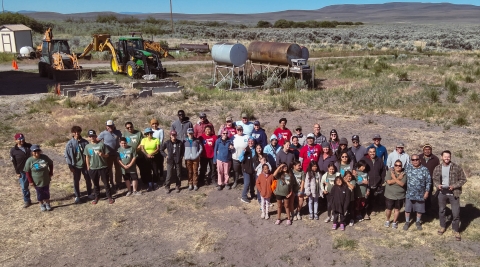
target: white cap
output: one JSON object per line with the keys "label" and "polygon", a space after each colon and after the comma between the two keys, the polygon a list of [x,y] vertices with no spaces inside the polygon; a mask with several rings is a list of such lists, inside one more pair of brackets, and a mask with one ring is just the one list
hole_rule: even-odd
{"label": "white cap", "polygon": [[108,120],[106,123],[107,126],[115,126],[113,120]]}

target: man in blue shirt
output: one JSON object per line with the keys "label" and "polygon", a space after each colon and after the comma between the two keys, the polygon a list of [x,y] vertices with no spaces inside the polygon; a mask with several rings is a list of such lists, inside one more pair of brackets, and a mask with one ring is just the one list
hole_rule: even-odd
{"label": "man in blue shirt", "polygon": [[[108,120],[106,123],[106,130],[102,131],[96,138],[98,142],[103,141],[103,142],[110,152],[110,157],[107,158],[108,169],[108,175],[112,190],[114,192],[118,189],[122,189],[122,176],[121,167],[119,163],[116,159],[118,155],[117,151],[120,146],[120,138],[122,137],[122,133],[118,130],[117,130],[113,120]],[[113,167],[115,168],[115,172],[113,172]]]}
{"label": "man in blue shirt", "polygon": [[264,129],[260,127],[260,122],[258,121],[253,122],[254,128],[251,134],[251,135],[255,140],[256,144],[260,144],[262,148],[263,149],[267,144],[267,136]]}
{"label": "man in blue shirt", "polygon": [[254,129],[254,125],[253,123],[248,121],[248,117],[246,113],[242,113],[242,120],[235,123],[237,127],[238,125],[242,126],[243,130],[245,135],[251,136],[252,133]]}
{"label": "man in blue shirt", "polygon": [[386,147],[380,144],[381,140],[381,138],[380,134],[375,134],[373,137],[373,144],[372,144],[367,148],[367,152],[369,148],[374,147],[376,148],[376,155],[379,159],[384,161],[384,165],[387,166],[387,163],[388,155]]}

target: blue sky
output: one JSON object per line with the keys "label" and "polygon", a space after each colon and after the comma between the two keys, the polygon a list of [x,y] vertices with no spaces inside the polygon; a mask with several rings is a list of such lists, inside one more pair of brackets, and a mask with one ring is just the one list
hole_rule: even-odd
{"label": "blue sky", "polygon": [[[173,10],[176,13],[200,14],[219,13],[238,13],[236,14],[270,12],[286,10],[309,10],[318,9],[326,6],[338,4],[366,4],[390,2],[420,2],[422,1],[400,0],[392,1],[370,0],[305,0],[301,1],[291,0],[172,0]],[[48,11],[62,13],[75,13],[101,11],[126,12],[158,13],[169,12],[169,0],[110,0],[106,1],[92,0],[3,0],[5,10],[16,11],[22,10],[37,11]],[[471,4],[480,5],[480,0],[452,0],[448,3],[465,4]],[[436,3],[448,1],[434,1],[424,1],[427,2]],[[132,6],[132,10],[128,9]]]}

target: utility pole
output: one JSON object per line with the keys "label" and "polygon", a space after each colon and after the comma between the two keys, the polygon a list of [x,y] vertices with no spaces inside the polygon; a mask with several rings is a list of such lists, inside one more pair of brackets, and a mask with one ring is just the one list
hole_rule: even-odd
{"label": "utility pole", "polygon": [[2,0],[2,12],[5,13],[4,8],[4,1]]}
{"label": "utility pole", "polygon": [[171,30],[173,34],[174,31],[173,20],[172,5],[172,0],[170,0],[170,13],[171,17],[170,15],[171,19]]}

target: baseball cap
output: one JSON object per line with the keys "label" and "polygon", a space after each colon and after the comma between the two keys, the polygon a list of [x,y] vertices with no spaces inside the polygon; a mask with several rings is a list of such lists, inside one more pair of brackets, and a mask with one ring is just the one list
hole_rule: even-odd
{"label": "baseball cap", "polygon": [[171,137],[172,135],[176,136],[177,134],[178,133],[174,130],[170,131],[170,133]]}
{"label": "baseball cap", "polygon": [[313,133],[309,133],[307,136],[307,139],[311,138],[312,139],[316,138],[315,137]]}
{"label": "baseball cap", "polygon": [[330,144],[328,142],[324,142],[321,144],[322,148],[328,147],[329,148],[330,148]]}
{"label": "baseball cap", "polygon": [[205,118],[207,116],[206,113],[202,112],[200,112],[199,115],[200,118]]}
{"label": "baseball cap", "polygon": [[188,128],[187,131],[187,133],[194,133],[194,132],[193,128]]}
{"label": "baseball cap", "polygon": [[21,133],[17,133],[17,135],[16,133],[14,137],[15,139],[16,140],[24,140],[25,138],[23,134]]}
{"label": "baseball cap", "polygon": [[89,130],[88,132],[88,136],[96,136],[96,134],[95,130]]}
{"label": "baseball cap", "polygon": [[145,128],[144,132],[145,134],[148,133],[155,132],[151,129],[153,128],[148,128],[150,127],[146,128]]}
{"label": "baseball cap", "polygon": [[346,138],[341,138],[339,142],[339,145],[348,145],[348,142]]}
{"label": "baseball cap", "polygon": [[298,129],[302,130],[302,126],[298,126],[294,129],[296,130]]}
{"label": "baseball cap", "polygon": [[242,118],[248,118],[247,114],[245,113],[243,113],[241,114]]}
{"label": "baseball cap", "polygon": [[427,147],[431,148],[432,149],[433,148],[432,145],[431,145],[427,143],[427,145],[426,143],[423,147],[423,149]]}
{"label": "baseball cap", "polygon": [[334,134],[332,133],[338,134],[336,130],[334,129],[333,128],[330,132],[330,134]]}
{"label": "baseball cap", "polygon": [[159,124],[158,120],[156,119],[151,119],[150,122],[150,124],[155,124],[153,123]]}
{"label": "baseball cap", "polygon": [[109,126],[115,126],[114,121],[112,120],[107,120],[106,125]]}
{"label": "baseball cap", "polygon": [[276,136],[277,135],[272,134],[274,135],[271,135],[270,140],[271,141],[275,139],[276,140],[278,140]]}
{"label": "baseball cap", "polygon": [[33,144],[30,148],[31,151],[41,151],[40,146],[36,144]]}
{"label": "baseball cap", "polygon": [[233,121],[232,117],[231,116],[229,116],[227,117],[226,118],[227,123],[229,121]]}
{"label": "baseball cap", "polygon": [[396,147],[403,147],[401,148],[405,147],[404,144],[405,143],[400,142],[398,143],[397,143]]}
{"label": "baseball cap", "polygon": [[381,139],[381,138],[380,134],[374,134],[372,139]]}
{"label": "baseball cap", "polygon": [[260,122],[258,120],[253,123],[253,124],[259,126],[260,126]]}
{"label": "baseball cap", "polygon": [[354,140],[359,141],[359,136],[357,135],[353,135],[352,138],[352,142]]}

